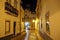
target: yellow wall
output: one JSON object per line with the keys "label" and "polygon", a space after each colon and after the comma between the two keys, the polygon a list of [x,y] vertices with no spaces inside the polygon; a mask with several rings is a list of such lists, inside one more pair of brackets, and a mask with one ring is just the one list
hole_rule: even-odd
{"label": "yellow wall", "polygon": [[[41,3],[42,5],[41,16],[40,16],[42,19],[43,28],[41,29],[44,31],[41,31],[47,33],[47,35],[48,35],[54,40],[60,40],[60,2],[59,4],[60,1],[58,0],[42,0]],[[49,11],[50,16],[49,14],[49,20],[50,22],[49,21],[50,29],[50,33],[49,35],[46,31],[46,25],[45,18],[45,14]],[[40,20],[41,20],[41,19],[40,18]]]}
{"label": "yellow wall", "polygon": [[60,11],[59,11],[55,13],[51,16],[50,17],[50,29],[51,31],[50,30],[51,35],[54,40],[60,40],[60,18],[59,20],[60,16]]}
{"label": "yellow wall", "polygon": [[[20,9],[19,9],[20,7],[19,5],[17,9],[19,10],[19,12],[18,13],[18,17],[13,16],[6,13],[5,14],[6,10],[4,10],[5,8],[5,1],[7,0],[0,0],[0,37],[3,37],[8,35],[13,34],[13,22],[14,22],[18,23],[16,25],[16,34],[20,32],[20,28],[19,30],[20,26],[19,27],[20,17],[19,19],[20,15],[19,13],[20,13]],[[5,21],[8,20],[10,21],[10,33],[5,34]],[[18,6],[20,3],[19,1]]]}
{"label": "yellow wall", "polygon": [[40,0],[37,0],[37,5],[35,11],[36,9],[36,15],[35,24],[35,28],[38,32],[39,30],[40,26],[39,28],[39,23],[40,11],[41,13],[40,8],[40,2],[41,4]]}
{"label": "yellow wall", "polygon": [[[50,1],[47,1],[48,4],[47,5],[48,5],[48,8],[50,12],[50,33],[51,33],[51,35],[54,40],[60,40],[59,36],[60,37],[60,31],[59,31],[60,30],[59,28],[60,28],[60,19],[59,20],[60,16],[59,15],[60,15],[60,5],[59,5],[59,0],[50,0]],[[49,2],[49,3],[48,2]],[[49,4],[49,5],[48,4]]]}
{"label": "yellow wall", "polygon": [[39,31],[37,30],[39,30],[38,23],[38,18],[36,18],[35,23],[35,30]]}
{"label": "yellow wall", "polygon": [[24,11],[21,5],[21,32],[25,31],[24,28],[24,26],[25,28],[23,19],[24,17]]}

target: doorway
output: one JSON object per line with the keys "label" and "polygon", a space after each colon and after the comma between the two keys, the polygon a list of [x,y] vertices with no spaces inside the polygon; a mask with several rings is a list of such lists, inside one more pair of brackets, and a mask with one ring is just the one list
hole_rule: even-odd
{"label": "doorway", "polygon": [[13,33],[14,31],[14,35],[15,37],[16,29],[16,22],[14,22],[14,28]]}

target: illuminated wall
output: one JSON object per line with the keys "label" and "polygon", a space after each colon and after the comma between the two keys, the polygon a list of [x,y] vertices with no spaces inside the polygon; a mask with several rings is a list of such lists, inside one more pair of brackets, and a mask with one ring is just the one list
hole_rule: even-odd
{"label": "illuminated wall", "polygon": [[[41,31],[42,30],[41,32],[45,33],[44,32],[50,37],[54,40],[60,40],[59,36],[60,38],[60,28],[59,30],[60,26],[60,15],[59,17],[60,13],[60,1],[58,0],[41,0],[41,10],[42,8],[41,12],[41,16],[40,16],[42,19],[42,27]],[[48,12],[49,16],[49,30],[51,31],[47,32],[46,27],[46,17],[45,16]],[[41,20],[41,19],[40,18],[40,20]],[[49,34],[49,32],[50,32],[50,33]]]}
{"label": "illuminated wall", "polygon": [[37,5],[35,11],[36,9],[36,15],[35,24],[35,28],[38,32],[40,29],[39,30],[40,27],[39,22],[40,16],[40,11],[41,13],[40,9],[41,11],[40,5],[41,7],[40,2],[41,4],[40,0],[37,0]]}
{"label": "illuminated wall", "polygon": [[24,26],[25,28],[23,19],[24,17],[24,11],[21,5],[21,17],[20,15],[21,19],[21,32],[25,31]]}
{"label": "illuminated wall", "polygon": [[[0,37],[4,37],[5,36],[13,34],[14,31],[13,31],[13,28],[14,28],[14,22],[16,22],[15,34],[17,34],[20,33],[20,25],[19,22],[20,22],[20,0],[17,0],[18,3],[17,3],[18,6],[17,6],[17,8],[16,8],[18,10],[18,16],[16,16],[17,14],[13,14],[16,13],[16,12],[13,13],[13,12],[9,12],[9,11],[5,10],[5,3],[6,3],[6,0],[0,0]],[[6,33],[6,29],[7,29],[7,32],[9,27],[8,28],[6,28],[6,21],[8,20],[8,21],[10,21],[10,32]],[[13,3],[14,3],[14,0],[12,0],[12,2],[11,2],[11,6],[13,6],[13,8],[15,8]],[[9,4],[6,4],[9,5]],[[14,10],[16,11],[15,9]],[[12,8],[12,7],[11,7]],[[6,29],[5,29],[6,28]]]}

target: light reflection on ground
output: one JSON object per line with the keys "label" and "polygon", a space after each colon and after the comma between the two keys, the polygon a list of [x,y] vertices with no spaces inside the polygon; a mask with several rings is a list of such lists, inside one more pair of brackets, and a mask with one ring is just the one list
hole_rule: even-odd
{"label": "light reflection on ground", "polygon": [[37,40],[37,37],[34,31],[32,30],[26,30],[26,33],[25,40]]}
{"label": "light reflection on ground", "polygon": [[29,30],[26,29],[26,33],[25,40],[28,40],[29,34]]}

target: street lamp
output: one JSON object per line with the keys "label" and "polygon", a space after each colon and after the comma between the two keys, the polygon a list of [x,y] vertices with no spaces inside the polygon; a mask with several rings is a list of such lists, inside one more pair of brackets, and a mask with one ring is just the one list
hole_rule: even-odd
{"label": "street lamp", "polygon": [[32,22],[35,22],[35,20],[32,20]]}

